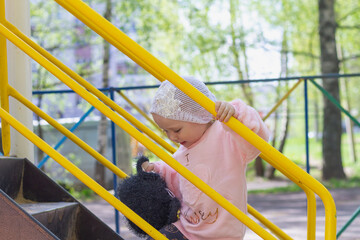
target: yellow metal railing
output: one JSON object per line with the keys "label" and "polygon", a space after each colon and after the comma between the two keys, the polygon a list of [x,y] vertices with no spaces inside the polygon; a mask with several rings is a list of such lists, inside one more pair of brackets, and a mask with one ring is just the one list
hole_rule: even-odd
{"label": "yellow metal railing", "polygon": [[[54,0],[57,2],[95,31],[140,65],[142,66],[161,81],[167,79],[184,92],[196,101],[215,116],[215,110],[214,103],[198,91],[174,72],[158,60],[114,26],[81,1],[76,0],[72,1],[66,0]],[[231,128],[260,150],[270,164],[276,167],[280,171],[287,176],[292,175],[295,182],[305,185],[319,196],[323,201],[325,209],[325,239],[335,239],[336,231],[336,208],[333,199],[327,189],[319,182],[293,163],[282,154],[275,149],[234,118],[233,118],[226,124]],[[312,226],[315,225],[315,222],[310,222]]]}
{"label": "yellow metal railing", "polygon": [[263,117],[263,119],[264,121],[281,105],[284,100],[288,98],[291,93],[299,86],[301,82],[303,82],[304,79],[299,79],[289,91],[280,99],[272,109],[268,112],[266,116]]}
{"label": "yellow metal railing", "polygon": [[[43,66],[105,115],[113,121],[177,171],[251,229],[264,239],[275,239],[275,238],[210,187],[180,164],[157,145],[109,108],[108,105],[135,125],[171,153],[175,151],[171,146],[152,132],[90,84],[60,62],[20,32],[1,15],[0,20],[0,50],[6,50],[6,38]],[[215,116],[215,110],[214,103],[185,81],[178,75],[129,38],[105,19],[80,0],[54,0],[57,2],[116,47],[161,81],[167,79]],[[232,117],[227,125],[262,152],[261,157],[303,188],[308,198],[308,239],[314,239],[315,233],[315,221],[316,209],[314,191],[323,200],[325,208],[325,239],[336,239],[336,208],[333,200],[326,188],[245,126]],[[70,163],[62,156],[41,140],[37,139],[29,130],[25,128],[8,114],[8,95],[12,96],[39,114],[39,111],[19,96],[15,90],[8,86],[7,75],[2,70],[0,84],[1,104],[0,116],[3,120],[3,141],[6,136],[6,129],[9,124],[38,146],[72,173],[126,216],[137,224],[156,239],[163,239],[145,222],[115,198],[106,194],[87,176]],[[292,239],[265,218],[250,206],[248,206],[249,212],[255,216],[281,239]],[[6,65],[6,56],[0,58],[0,65],[3,70]],[[1,13],[5,12],[1,5]]]}
{"label": "yellow metal railing", "polygon": [[[267,239],[275,239],[271,235],[227,200],[222,196],[212,189],[199,178],[193,174],[180,164],[163,150],[144,135],[139,132],[139,131],[116,114],[108,107],[91,94],[83,87],[74,81],[72,79],[43,56],[36,51],[8,29],[4,25],[0,24],[0,34],[4,36],[15,45],[44,67],[63,82],[86,100],[115,123],[120,126],[137,140],[154,153],[160,158],[167,162],[169,165],[179,172],[201,190],[205,192],[217,202],[241,221],[250,226],[251,229],[259,235]],[[133,221],[140,226],[143,227],[142,223]],[[151,235],[153,233],[147,232]]]}

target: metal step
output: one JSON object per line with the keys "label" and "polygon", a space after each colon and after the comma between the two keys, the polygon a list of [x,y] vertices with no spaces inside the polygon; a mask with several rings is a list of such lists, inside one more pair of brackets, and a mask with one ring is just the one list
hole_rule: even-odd
{"label": "metal step", "polygon": [[[0,209],[0,239],[4,236],[14,236],[19,233],[23,234],[30,229],[24,225],[24,230],[16,230],[23,227],[19,222],[27,221],[28,225],[37,226],[37,228],[31,228],[47,232],[52,238],[49,237],[45,239],[78,240],[119,240],[123,239],[106,224],[99,219],[84,206],[74,198],[64,189],[50,178],[27,159],[0,157],[0,192],[3,197],[0,200],[0,206],[11,205],[10,209],[14,209],[23,214],[17,214],[17,219],[15,220],[2,212],[1,206]],[[31,239],[37,240],[43,238],[26,238],[31,234],[30,233],[17,238],[5,238],[8,239],[26,240]],[[3,230],[3,222],[7,222],[9,226],[8,230]]]}
{"label": "metal step", "polygon": [[36,219],[44,226],[53,233],[60,239],[76,239],[76,219],[78,211],[79,204],[75,202],[49,202],[47,203],[31,203],[19,204],[22,208]]}
{"label": "metal step", "polygon": [[60,240],[56,236],[20,207],[18,204],[0,189],[0,239],[5,239],[28,240]]}

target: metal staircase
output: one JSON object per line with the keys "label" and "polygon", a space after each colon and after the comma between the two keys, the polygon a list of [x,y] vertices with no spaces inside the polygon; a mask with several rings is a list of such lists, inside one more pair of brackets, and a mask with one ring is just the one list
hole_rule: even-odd
{"label": "metal staircase", "polygon": [[4,157],[0,157],[0,240],[4,235],[7,239],[26,240],[58,239],[65,240],[110,240],[123,239],[108,226],[99,219],[74,198],[69,193],[56,183],[29,161],[26,159]]}

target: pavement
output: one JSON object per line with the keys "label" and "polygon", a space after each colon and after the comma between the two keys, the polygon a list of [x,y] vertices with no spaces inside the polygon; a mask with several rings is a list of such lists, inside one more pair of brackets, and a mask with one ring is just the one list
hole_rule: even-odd
{"label": "pavement", "polygon": [[[297,193],[259,194],[250,194],[248,197],[248,203],[261,213],[262,215],[282,229],[283,231],[294,239],[298,239],[300,240],[307,239],[307,217],[306,213],[307,209],[306,195],[302,192]],[[335,202],[337,214],[337,232],[342,228],[360,206],[360,188],[352,188],[348,189],[339,189],[329,190]],[[325,231],[325,215],[324,206],[322,200],[317,197],[316,217],[316,239],[325,239],[324,233]],[[360,216],[358,216],[347,228],[340,236],[338,240],[360,240]],[[253,240],[262,239],[250,230],[248,230],[245,239]]]}
{"label": "pavement", "polygon": [[[248,203],[269,220],[278,226],[287,234],[294,239],[299,240],[307,239],[307,219],[306,214],[307,208],[306,195],[302,192],[296,193],[259,194],[248,194]],[[348,189],[339,189],[329,190],[335,202],[337,210],[337,232],[342,228],[360,206],[360,188],[350,188]],[[83,204],[96,215],[113,229],[115,229],[115,212],[113,207],[103,200],[97,200],[90,202],[84,202]],[[325,223],[325,215],[324,206],[322,200],[317,197],[316,240],[320,239],[324,239]],[[338,240],[360,240],[360,215],[354,219],[354,220],[341,235]],[[270,181],[262,182],[256,181],[248,184],[248,189],[262,189],[277,186],[286,186],[289,182],[279,181]],[[126,227],[123,217],[120,217],[120,235],[127,240],[135,240],[142,239],[133,235]],[[253,240],[262,239],[248,228],[245,236],[245,240]]]}

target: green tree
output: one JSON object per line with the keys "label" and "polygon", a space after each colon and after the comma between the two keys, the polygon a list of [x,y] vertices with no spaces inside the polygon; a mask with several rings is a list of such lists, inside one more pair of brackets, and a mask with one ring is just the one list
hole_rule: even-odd
{"label": "green tree", "polygon": [[[347,61],[349,66],[359,64],[352,60],[358,58],[359,46],[356,36],[358,27],[357,21],[359,17],[358,1],[349,2],[340,0],[336,1],[318,1],[318,7],[314,1],[306,1],[282,0],[281,2],[265,1],[255,1],[251,4],[258,13],[274,28],[287,29],[289,42],[287,51],[290,55],[292,60],[291,63],[290,73],[298,75],[308,75],[317,74],[321,70],[321,74],[336,73],[340,72],[338,62]],[[341,145],[341,118],[340,113],[333,104],[329,102],[326,98],[323,98],[323,120],[322,124],[323,130],[323,178],[328,179],[333,177],[340,178],[346,177],[343,171],[340,149]],[[340,100],[338,79],[323,79],[323,85],[336,99]],[[344,48],[341,60],[338,58],[336,44],[338,40]],[[315,109],[319,105],[316,91],[316,93],[311,96],[310,102],[314,103]],[[341,34],[335,35],[335,30],[341,30]],[[314,14],[314,9],[318,9],[318,14]],[[358,86],[353,85],[355,90]],[[313,24],[319,21],[319,24]]]}
{"label": "green tree", "polygon": [[[170,67],[176,71],[180,71],[184,58],[181,44],[181,41],[184,37],[184,28],[179,17],[179,5],[177,1],[155,0],[151,1],[147,0],[138,0],[136,1],[120,1],[116,4],[114,4],[114,24],[121,30],[143,47]],[[145,72],[140,70],[139,74],[143,74]]]}

